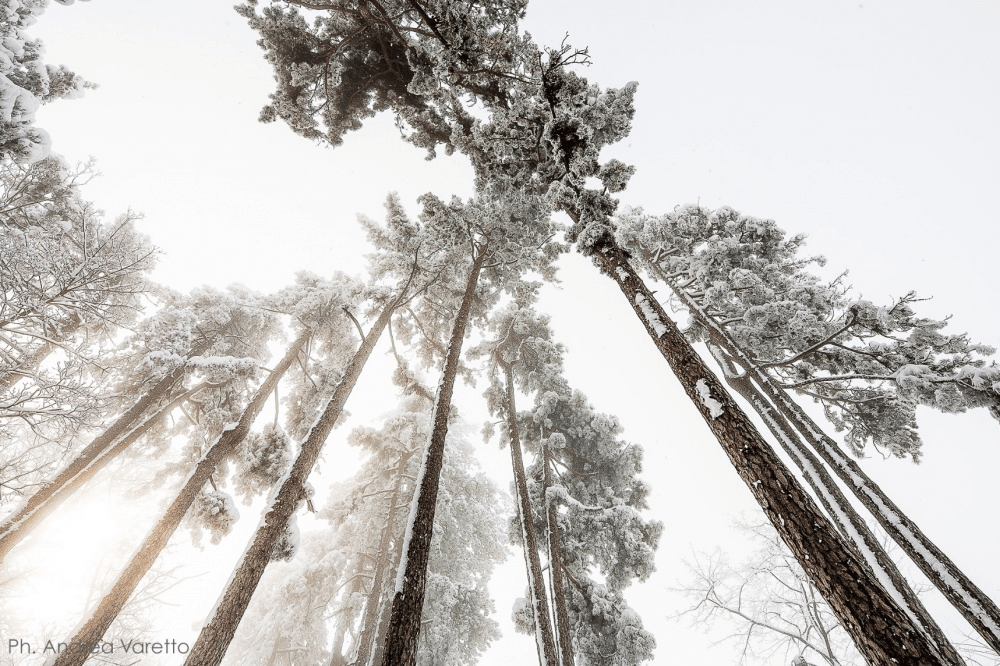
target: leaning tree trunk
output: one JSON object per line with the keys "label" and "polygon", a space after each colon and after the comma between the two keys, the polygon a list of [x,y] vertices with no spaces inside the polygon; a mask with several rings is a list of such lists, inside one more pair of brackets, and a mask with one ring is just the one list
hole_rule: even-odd
{"label": "leaning tree trunk", "polygon": [[[310,337],[310,332],[305,332],[292,343],[285,355],[258,389],[237,423],[226,427],[204,454],[161,519],[146,537],[88,620],[73,635],[68,644],[96,645],[100,640],[164,548],[194,501],[219,464],[233,453],[238,445],[245,439],[268,398],[274,391],[279,381],[299,355]],[[81,666],[89,655],[85,650],[67,650],[45,661],[45,666]]]}
{"label": "leaning tree trunk", "polygon": [[[169,396],[173,387],[184,375],[186,368],[182,365],[163,377],[127,411],[77,455],[67,466],[16,509],[0,525],[0,561],[19,543],[49,514],[132,442],[151,428],[162,409],[137,425],[137,421],[152,407]],[[188,358],[200,355],[212,345],[212,340],[206,339],[193,348],[188,354]]]}
{"label": "leaning tree trunk", "polygon": [[536,646],[540,666],[557,666],[558,662],[550,617],[548,604],[538,551],[537,539],[534,527],[518,429],[512,371],[510,364],[499,362],[505,373],[505,388],[506,400],[505,409],[516,494],[516,502],[526,566],[532,614],[534,621]]}
{"label": "leaning tree trunk", "polygon": [[1000,607],[966,576],[949,557],[920,530],[862,469],[856,462],[805,413],[799,405],[760,368],[753,367],[750,371],[754,381],[772,401],[783,416],[788,419],[837,475],[852,491],[892,538],[990,646],[995,652],[1000,653]]}
{"label": "leaning tree trunk", "polygon": [[465,334],[481,269],[488,254],[487,249],[483,246],[474,260],[460,307],[456,315],[432,415],[432,430],[415,483],[416,490],[402,547],[404,558],[398,571],[389,625],[385,640],[385,647],[380,666],[415,666],[416,656],[436,502],[444,458],[444,448],[453,391]]}
{"label": "leaning tree trunk", "polygon": [[855,548],[862,561],[868,563],[874,575],[895,600],[926,632],[950,664],[964,666],[965,662],[929,613],[862,518],[850,503],[829,473],[825,465],[807,448],[784,416],[776,412],[763,394],[752,384],[747,375],[736,373],[725,351],[711,341],[708,346],[714,357],[719,361],[728,384],[749,402],[774,435],[785,452],[794,462],[833,522],[850,545]]}
{"label": "leaning tree trunk", "polygon": [[[396,530],[400,507],[398,502],[404,480],[404,467],[413,454],[407,454],[397,463],[397,477],[389,498],[386,523],[382,530],[375,559],[375,573],[366,603],[356,652],[354,658],[351,662],[357,666],[367,666],[371,658],[378,630],[380,601],[383,595],[387,577],[393,572],[393,559],[390,555],[390,545]],[[330,666],[338,666],[338,653],[335,649]]]}
{"label": "leaning tree trunk", "polygon": [[541,448],[543,483],[543,493],[546,521],[546,530],[548,538],[549,571],[556,621],[556,634],[558,639],[562,666],[574,666],[574,659],[568,613],[565,595],[565,584],[561,541],[559,533],[557,506],[548,498],[548,490],[551,486],[550,457],[547,444],[542,443]]}
{"label": "leaning tree trunk", "polygon": [[290,470],[280,482],[280,487],[268,507],[263,520],[229,580],[222,596],[216,604],[185,661],[185,666],[217,666],[221,662],[277,544],[293,513],[306,498],[305,484],[326,440],[343,411],[343,408],[378,340],[389,321],[395,306],[402,300],[401,296],[395,302],[384,308],[344,371],[343,376],[320,417],[310,429]]}
{"label": "leaning tree trunk", "polygon": [[596,262],[619,286],[663,357],[668,363],[755,498],[805,571],[809,574],[864,657],[877,666],[938,665],[948,663],[926,635],[894,601],[840,536],[791,473],[777,457],[767,442],[690,345],[628,262],[627,255],[608,234],[590,253]]}
{"label": "leaning tree trunk", "polygon": [[[746,371],[749,377],[770,400],[786,423],[792,423],[802,438],[792,436],[795,442],[806,441],[834,471],[917,566],[996,652],[1000,654],[1000,608],[977,586],[907,517],[842,449],[839,445],[822,430],[772,377],[731,339],[726,330],[713,319],[703,314],[693,299],[680,288],[664,279],[684,304],[696,314],[709,332]],[[925,625],[933,637],[935,632]]]}

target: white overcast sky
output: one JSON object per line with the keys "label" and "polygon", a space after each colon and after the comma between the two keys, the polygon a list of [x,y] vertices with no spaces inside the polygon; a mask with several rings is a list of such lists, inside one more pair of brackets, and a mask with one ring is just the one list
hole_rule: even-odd
{"label": "white overcast sky", "polygon": [[[622,202],[660,213],[690,201],[777,220],[787,231],[808,233],[810,251],[828,256],[830,276],[846,268],[858,293],[879,303],[913,290],[934,299],[919,306],[929,317],[953,314],[952,327],[983,343],[1000,346],[1000,315],[997,308],[1000,160],[1000,5],[994,2],[807,2],[531,0],[525,26],[542,44],[557,45],[567,32],[573,46],[589,46],[594,65],[583,72],[592,81],[615,87],[639,81],[633,134],[607,153],[639,168]],[[101,86],[81,99],[55,103],[39,112],[39,124],[52,134],[54,150],[75,161],[94,155],[104,175],[84,191],[112,216],[130,207],[146,214],[142,227],[164,253],[154,278],[178,289],[241,282],[264,292],[287,284],[297,270],[361,272],[366,248],[354,219],[359,212],[379,219],[385,194],[396,190],[413,210],[419,193],[470,195],[471,171],[460,156],[425,162],[422,152],[400,141],[389,118],[376,118],[333,151],[295,136],[284,125],[255,122],[273,84],[255,37],[227,2],[96,0],[67,7],[52,5],[32,30],[46,42],[49,62],[65,64]],[[646,447],[646,480],[653,485],[652,514],[666,524],[655,576],[628,595],[658,639],[657,663],[733,664],[732,650],[685,623],[666,619],[683,602],[667,591],[684,572],[679,562],[696,550],[742,549],[728,525],[739,512],[754,513],[753,501],[612,283],[576,256],[565,258],[562,288],[547,290],[543,305],[554,313],[554,326],[570,350],[569,378],[602,410],[619,415],[629,439]],[[1000,597],[996,508],[1000,503],[1000,425],[983,412],[946,417],[923,410],[924,462],[919,466],[873,456],[862,464],[893,498],[989,595]],[[199,579],[189,608],[172,611],[185,621],[163,622],[164,637],[194,641],[191,623],[201,621],[256,520],[256,509],[245,509],[241,530],[209,557],[218,571]],[[532,642],[509,629],[510,600],[523,589],[521,556],[514,554],[495,595],[505,637],[482,664],[531,663]],[[356,392],[348,407],[357,415],[377,414],[392,406],[374,379],[369,392]],[[326,465],[335,468],[344,428],[327,444]],[[486,464],[502,469],[503,456],[480,444]],[[463,413],[476,420],[475,392],[464,392]],[[966,630],[945,611],[942,622],[950,632]]]}

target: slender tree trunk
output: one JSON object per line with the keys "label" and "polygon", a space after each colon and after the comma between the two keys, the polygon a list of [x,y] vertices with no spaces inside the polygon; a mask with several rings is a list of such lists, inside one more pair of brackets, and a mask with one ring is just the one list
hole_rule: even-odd
{"label": "slender tree trunk", "polygon": [[627,255],[608,235],[591,254],[600,267],[618,284],[658,349],[668,363],[755,498],[803,568],[811,577],[864,657],[876,666],[927,665],[948,663],[926,635],[892,599],[842,539],[792,474],[777,457],[749,419],[693,349],[628,262]]}
{"label": "slender tree trunk", "polygon": [[[126,412],[78,454],[74,460],[11,513],[0,525],[0,562],[10,550],[28,536],[35,526],[113,458],[153,425],[155,418],[150,418],[136,426],[136,422],[152,407],[169,396],[175,384],[183,378],[186,368],[182,365],[162,378]],[[188,358],[200,355],[211,346],[213,340],[205,339],[189,352]]]}
{"label": "slender tree trunk", "polygon": [[710,341],[710,350],[723,367],[723,372],[728,384],[748,401],[765,422],[784,450],[792,459],[840,532],[861,557],[861,561],[867,563],[875,576],[894,599],[927,633],[950,664],[964,666],[965,662],[926,609],[864,521],[844,495],[824,465],[803,443],[797,433],[781,414],[777,413],[765,397],[750,381],[747,375],[737,375],[723,349]]}
{"label": "slender tree trunk", "polygon": [[534,621],[536,645],[540,666],[555,666],[559,663],[556,653],[548,603],[538,551],[537,539],[534,527],[518,429],[512,371],[510,364],[499,362],[505,374],[506,407],[505,408],[516,493],[516,500],[527,574],[530,599]]}
{"label": "slender tree trunk", "polygon": [[[374,637],[374,656],[366,663],[356,660],[353,666],[369,666],[369,664],[381,664],[385,651],[385,636],[387,635],[392,609],[392,599],[386,599],[380,606],[377,628]],[[402,559],[403,552],[401,539],[397,539],[393,549],[394,557],[394,564],[393,571],[398,572]]]}
{"label": "slender tree trunk", "polygon": [[330,666],[346,666],[347,662],[343,654],[343,650],[346,634],[346,629],[340,625],[340,620],[338,620],[338,625],[331,651],[331,657]]}
{"label": "slender tree trunk", "polygon": [[[331,657],[330,666],[344,666],[349,663],[343,652],[344,645],[347,636],[351,631],[354,620],[353,609],[346,603],[341,607],[337,624],[337,630],[331,650]],[[358,562],[355,566],[345,598],[349,601],[353,595],[361,590],[365,574],[357,568],[362,565]],[[353,649],[356,642],[352,642],[352,651]]]}
{"label": "slender tree trunk", "polygon": [[572,642],[565,596],[564,566],[562,556],[562,550],[558,524],[558,514],[556,504],[549,500],[547,491],[551,484],[550,457],[547,445],[543,444],[541,449],[546,519],[546,528],[548,539],[548,548],[550,579],[555,610],[556,632],[560,650],[561,666],[574,666],[575,661],[572,649]]}
{"label": "slender tree trunk", "polygon": [[[373,637],[374,641],[374,654],[367,664],[356,659],[353,666],[370,666],[370,664],[381,664],[385,651],[385,638],[387,634],[392,610],[392,598],[387,595],[380,605],[376,631]],[[393,544],[393,558],[392,571],[398,573],[402,562],[403,552],[402,534],[397,534]],[[409,496],[402,505],[409,508],[417,489],[415,485],[410,485],[409,490]],[[432,394],[429,399],[432,405],[434,401]]]}
{"label": "slender tree trunk", "polygon": [[[390,548],[398,519],[400,506],[398,502],[404,480],[404,468],[412,455],[405,455],[397,465],[397,478],[390,496],[385,525],[380,536],[375,563],[375,574],[365,607],[358,643],[358,648],[352,663],[358,666],[366,666],[370,660],[378,628],[380,600],[383,596],[386,580],[393,570]],[[331,661],[331,666],[338,666],[336,662]],[[338,657],[335,651],[334,658]]]}
{"label": "slender tree trunk", "polygon": [[452,397],[462,346],[481,269],[488,254],[486,248],[479,248],[479,253],[474,259],[462,301],[456,316],[444,366],[433,410],[431,434],[415,484],[417,489],[402,546],[405,556],[397,577],[390,622],[385,639],[385,649],[380,666],[415,666],[416,655],[434,516],[444,456],[444,448]]}
{"label": "slender tree trunk", "polygon": [[185,666],[218,666],[225,654],[260,579],[291,516],[306,497],[305,484],[325,442],[339,417],[376,343],[389,321],[396,303],[386,306],[374,324],[345,370],[342,378],[320,417],[310,430],[291,469],[280,482],[280,487],[266,511],[262,524],[258,528],[227,584],[226,589],[214,608],[185,661]]}
{"label": "slender tree trunk", "polygon": [[[233,453],[238,445],[245,439],[268,398],[282,377],[301,352],[310,337],[310,333],[303,333],[291,345],[285,355],[260,386],[237,423],[226,427],[201,458],[165,514],[147,536],[89,619],[74,634],[68,643],[93,645],[98,643],[168,542],[198,494],[222,461]],[[89,655],[85,650],[63,651],[46,662],[46,666],[81,666]]]}

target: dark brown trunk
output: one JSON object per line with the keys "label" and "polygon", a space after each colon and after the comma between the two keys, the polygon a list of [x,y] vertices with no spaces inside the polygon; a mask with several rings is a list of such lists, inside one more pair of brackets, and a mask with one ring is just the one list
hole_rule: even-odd
{"label": "dark brown trunk", "polygon": [[558,523],[558,514],[556,504],[548,500],[547,491],[551,485],[550,458],[547,446],[543,444],[541,449],[546,519],[546,528],[548,539],[549,566],[556,625],[556,635],[559,643],[561,666],[574,666],[575,661],[572,649],[572,637],[570,631],[568,612],[565,597],[565,588],[564,569]]}
{"label": "dark brown trunk", "polygon": [[750,381],[747,375],[737,376],[724,351],[710,342],[713,354],[721,364],[728,384],[748,401],[764,421],[788,456],[793,460],[849,546],[854,547],[862,562],[869,564],[873,574],[904,609],[908,609],[913,617],[926,632],[950,664],[964,666],[965,662],[926,609],[865,522],[846,498],[824,465],[802,442],[797,433],[783,416],[774,410],[766,398]]}
{"label": "dark brown trunk", "polygon": [[763,370],[755,369],[750,372],[753,380],[774,403],[781,414],[786,417],[871,513],[882,527],[990,646],[1000,654],[1000,610],[994,601],[967,577],[947,555],[937,547],[864,472],[861,467],[840,448]]}
{"label": "dark brown trunk", "polygon": [[345,370],[342,378],[320,417],[310,430],[290,471],[284,478],[258,529],[231,577],[223,594],[199,635],[185,662],[185,666],[217,666],[222,660],[273,552],[291,516],[306,497],[305,484],[326,440],[340,416],[368,358],[391,317],[393,306],[389,304],[381,313]]}
{"label": "dark brown trunk", "polygon": [[[352,663],[358,666],[366,666],[370,661],[378,627],[380,600],[384,596],[386,580],[395,570],[390,552],[390,547],[394,536],[399,537],[395,534],[399,515],[399,498],[404,480],[405,465],[410,459],[410,455],[406,455],[397,464],[397,479],[390,495],[385,525],[380,536],[374,567],[375,573],[365,606],[358,643],[358,648]],[[332,660],[330,666],[338,666]],[[338,653],[334,652],[334,658]]]}
{"label": "dark brown trunk", "polygon": [[[185,369],[183,365],[162,378],[126,412],[78,454],[74,460],[29,498],[0,524],[0,561],[15,546],[28,536],[37,524],[130,444],[153,425],[155,418],[150,418],[137,426],[137,422],[149,409],[169,396],[175,384],[183,378]],[[192,349],[187,358],[200,355],[211,346],[212,340],[206,339]]]}
{"label": "dark brown trunk", "polygon": [[405,571],[398,573],[396,589],[392,604],[391,619],[385,639],[385,649],[380,666],[415,666],[427,569],[439,483],[444,459],[444,448],[453,391],[466,330],[481,269],[487,256],[486,248],[481,248],[474,260],[460,307],[456,315],[432,416],[432,431],[416,482],[417,494],[402,547],[405,554]]}
{"label": "dark brown trunk", "polygon": [[[109,592],[102,600],[89,619],[67,643],[93,645],[100,641],[143,577],[148,572],[204,486],[220,463],[234,452],[239,443],[245,439],[266,401],[282,377],[301,352],[309,338],[309,333],[303,333],[292,344],[282,359],[261,385],[233,428],[224,430],[201,458],[165,514],[145,539],[118,577]],[[86,651],[74,650],[61,652],[55,659],[46,662],[46,666],[81,666],[89,655]]]}
{"label": "dark brown trunk", "polygon": [[[736,361],[747,370],[748,376],[770,400],[785,424],[791,423],[801,436],[791,436],[795,442],[806,441],[834,471],[910,558],[995,651],[1000,653],[1000,608],[977,586],[904,514],[842,449],[801,408],[780,386],[733,341],[718,323],[701,313],[697,303],[681,289],[664,279],[676,294]],[[942,651],[960,659],[942,633],[939,638],[931,627],[936,625],[931,621],[924,625],[939,644],[948,644]]]}
{"label": "dark brown trunk", "polygon": [[864,657],[876,666],[937,665],[948,663],[923,632],[891,598],[847,545],[791,473],[777,457],[749,419],[689,344],[628,262],[626,254],[610,236],[591,254],[604,272],[615,280],[654,342],[757,501],[803,568],[812,579]]}
{"label": "dark brown trunk", "polygon": [[535,532],[518,429],[512,371],[510,365],[500,362],[505,374],[506,416],[516,493],[516,500],[526,566],[531,607],[534,620],[536,645],[540,666],[557,666],[558,662],[551,623],[548,603],[538,551],[537,537]]}

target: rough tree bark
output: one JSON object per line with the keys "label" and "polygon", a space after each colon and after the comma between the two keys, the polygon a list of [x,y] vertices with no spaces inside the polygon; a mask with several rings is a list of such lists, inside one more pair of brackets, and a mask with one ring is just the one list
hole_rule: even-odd
{"label": "rough tree bark", "polygon": [[751,368],[750,373],[752,379],[772,401],[783,416],[790,421],[799,432],[870,512],[882,527],[990,646],[995,652],[1000,653],[1000,607],[966,576],[951,559],[920,530],[862,469],[859,465],[806,414],[797,403],[762,370]]}
{"label": "rough tree bark", "polygon": [[[806,441],[855,495],[899,546],[995,651],[1000,654],[1000,608],[957,567],[952,560],[932,542],[864,472],[856,462],[844,452],[775,380],[738,345],[733,341],[722,326],[703,313],[690,296],[669,280],[664,279],[678,298],[690,309],[729,356],[745,369],[748,377],[770,401],[784,422],[792,424],[799,434],[791,433],[792,442]],[[942,635],[939,640],[930,625],[924,624],[935,640],[948,642]],[[955,652],[949,642],[945,652]],[[832,483],[823,482],[825,487],[835,487]]]}
{"label": "rough tree bark", "polygon": [[736,373],[724,351],[712,342],[709,349],[723,367],[723,373],[728,384],[750,403],[774,435],[783,449],[795,463],[847,543],[855,549],[863,562],[869,564],[873,574],[904,610],[908,610],[912,616],[927,633],[950,664],[964,666],[965,662],[926,609],[882,546],[830,475],[825,465],[804,445],[795,431],[785,418],[774,410],[763,394],[752,384],[747,375]]}
{"label": "rough tree bark", "polygon": [[[168,542],[190,507],[219,464],[234,452],[236,448],[247,436],[253,423],[280,380],[304,348],[310,336],[310,332],[304,332],[292,343],[282,359],[258,389],[237,423],[224,429],[204,454],[161,519],[146,537],[88,620],[78,629],[67,643],[74,644],[94,645],[98,643]],[[80,650],[69,650],[50,657],[44,666],[82,666],[90,652]]]}
{"label": "rough tree bark", "polygon": [[398,572],[389,625],[385,638],[385,650],[379,663],[383,666],[415,666],[416,654],[437,495],[444,458],[444,448],[453,391],[465,334],[481,269],[488,254],[486,247],[480,247],[474,259],[461,304],[456,315],[432,415],[432,431],[415,485],[417,490],[402,547],[405,554],[403,570]]}
{"label": "rough tree bark", "polygon": [[616,282],[662,355],[668,363],[755,498],[803,568],[811,577],[864,657],[872,664],[884,666],[947,664],[937,648],[873,577],[867,567],[843,540],[744,413],[689,344],[629,263],[627,255],[609,235],[589,253],[601,269]]}
{"label": "rough tree bark", "polygon": [[[380,606],[377,628],[374,637],[374,654],[372,659],[366,664],[356,660],[353,666],[370,666],[370,664],[381,664],[385,651],[385,642],[384,638],[387,634],[392,610],[392,599],[387,599]],[[402,559],[403,553],[401,539],[394,545],[394,562],[392,570],[398,572]],[[415,492],[415,488],[411,489]]]}
{"label": "rough tree bark", "polygon": [[[330,666],[345,666],[349,663],[343,654],[343,650],[348,634],[354,639],[353,631],[354,609],[345,604],[338,612],[337,627],[331,651],[331,657]],[[345,598],[349,599],[355,594],[361,591],[363,585],[363,581],[367,574],[359,569],[360,563],[357,563],[352,569],[350,581]]]}
{"label": "rough tree bark", "polygon": [[284,476],[260,526],[257,530],[227,584],[226,589],[214,608],[185,661],[185,666],[217,666],[221,662],[277,544],[291,516],[306,498],[305,484],[325,442],[342,412],[343,408],[378,340],[389,321],[395,307],[402,299],[402,295],[384,308],[345,369],[342,378],[320,417],[308,433],[290,471]]}
{"label": "rough tree bark", "polygon": [[[149,409],[169,396],[175,384],[184,377],[185,367],[181,365],[161,379],[109,427],[78,454],[68,465],[17,508],[0,524],[0,561],[19,543],[48,515],[120,452],[151,427],[162,409],[157,410],[157,414],[137,424],[139,420]],[[211,346],[214,340],[206,338],[191,349],[187,358],[199,356]]]}
{"label": "rough tree bark", "polygon": [[537,537],[535,532],[528,492],[527,482],[518,430],[513,374],[510,364],[497,362],[504,371],[506,402],[505,411],[516,493],[518,519],[521,531],[532,613],[534,620],[536,647],[541,666],[555,666],[559,663],[557,657],[547,598],[538,551]]}

